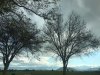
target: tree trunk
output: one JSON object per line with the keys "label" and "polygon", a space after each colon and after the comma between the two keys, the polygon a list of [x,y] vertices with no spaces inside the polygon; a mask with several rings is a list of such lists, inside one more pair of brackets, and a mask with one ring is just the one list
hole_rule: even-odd
{"label": "tree trunk", "polygon": [[4,67],[3,75],[6,75],[8,67],[9,67],[9,64],[6,63],[6,65]]}
{"label": "tree trunk", "polygon": [[63,75],[66,75],[66,71],[67,65],[66,67],[66,62],[63,62]]}

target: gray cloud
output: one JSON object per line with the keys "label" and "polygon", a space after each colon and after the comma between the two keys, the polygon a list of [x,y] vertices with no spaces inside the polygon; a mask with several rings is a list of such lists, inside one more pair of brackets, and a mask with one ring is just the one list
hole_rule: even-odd
{"label": "gray cloud", "polygon": [[83,19],[84,19],[87,25],[88,29],[92,30],[95,35],[99,37],[100,37],[100,34],[98,34],[100,31],[100,0],[63,0],[61,3],[60,1],[61,5],[61,13],[65,14],[64,15],[64,19],[67,19],[67,17],[72,10],[73,10],[78,13],[81,17]]}

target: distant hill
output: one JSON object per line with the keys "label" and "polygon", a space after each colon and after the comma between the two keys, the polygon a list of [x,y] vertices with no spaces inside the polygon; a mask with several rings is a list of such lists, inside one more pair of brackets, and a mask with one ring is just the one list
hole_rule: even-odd
{"label": "distant hill", "polygon": [[100,69],[98,68],[89,68],[88,71],[100,71]]}
{"label": "distant hill", "polygon": [[82,65],[83,66],[80,66],[70,67],[73,68],[78,71],[87,71],[94,70],[94,71],[99,69],[100,67],[100,66],[94,66]]}
{"label": "distant hill", "polygon": [[[100,66],[95,67],[83,65],[84,66],[80,66],[70,67],[66,68],[70,71],[100,71]],[[56,70],[61,71],[63,70],[63,67],[60,67],[60,68]]]}
{"label": "distant hill", "polygon": [[[72,71],[77,71],[73,68],[67,67],[67,69],[65,70]],[[63,71],[63,67],[62,67],[56,70],[60,71]]]}

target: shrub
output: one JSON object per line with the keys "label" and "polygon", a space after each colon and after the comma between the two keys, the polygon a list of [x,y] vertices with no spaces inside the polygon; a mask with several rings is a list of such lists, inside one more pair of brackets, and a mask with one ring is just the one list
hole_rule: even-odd
{"label": "shrub", "polygon": [[12,73],[12,75],[15,75],[15,73]]}

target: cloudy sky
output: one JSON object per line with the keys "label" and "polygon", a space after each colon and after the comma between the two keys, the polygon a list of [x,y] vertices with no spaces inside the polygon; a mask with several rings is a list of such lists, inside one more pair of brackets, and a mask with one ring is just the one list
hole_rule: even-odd
{"label": "cloudy sky", "polygon": [[[67,19],[68,14],[73,10],[78,13],[81,17],[81,18],[85,20],[88,28],[91,29],[95,36],[100,37],[100,24],[99,26],[100,22],[100,0],[62,0],[64,1],[60,2],[61,6],[61,13],[63,13],[65,17],[63,18],[66,19]],[[53,69],[57,69],[58,67],[62,67],[62,62],[60,60],[56,61],[55,60],[52,56],[54,55],[51,53],[49,53],[44,55],[38,56],[40,57],[40,61],[39,62],[36,58],[32,57],[32,60],[30,60],[31,58],[30,59],[26,57],[20,57],[19,59],[15,59],[11,62],[10,67],[24,67],[22,68],[26,69],[26,66],[28,70],[28,67],[36,67],[34,68],[41,67],[46,67],[44,68],[52,67]],[[69,61],[68,67],[72,67],[85,65],[89,66],[94,67],[100,66],[100,51],[98,50],[99,51],[95,51],[92,55],[88,56],[90,57],[82,55],[83,56],[79,57],[71,58]],[[42,24],[43,26],[44,21],[43,19],[35,15],[29,17],[32,17],[32,21],[33,19],[39,26],[37,27],[41,28]],[[3,67],[3,64],[1,60],[0,62],[0,66]],[[20,59],[21,60],[22,60],[24,61],[16,62]],[[33,18],[34,16],[35,18],[35,19]]]}

